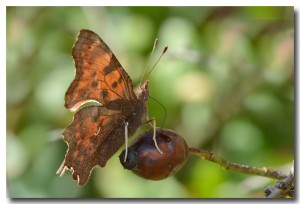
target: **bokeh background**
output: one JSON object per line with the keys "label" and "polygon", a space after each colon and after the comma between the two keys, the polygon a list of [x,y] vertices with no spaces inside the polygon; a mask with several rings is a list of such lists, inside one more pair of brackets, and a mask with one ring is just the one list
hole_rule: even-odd
{"label": "bokeh background", "polygon": [[[274,180],[259,177],[226,172],[217,165],[193,156],[176,175],[161,181],[151,181],[140,178],[128,171],[123,169],[118,160],[119,151],[107,164],[105,168],[98,168],[93,171],[89,183],[80,189],[67,172],[62,178],[55,174],[64,157],[67,147],[60,134],[71,122],[73,114],[64,108],[64,94],[73,78],[75,69],[71,55],[72,46],[80,29],[86,28],[98,33],[113,51],[136,85],[139,81],[155,38],[159,37],[159,45],[153,57],[152,64],[157,58],[165,44],[169,45],[169,50],[148,78],[150,79],[150,95],[163,104],[168,112],[163,127],[174,130],[182,135],[190,146],[213,151],[230,161],[259,167],[266,166],[281,170],[286,173],[291,169],[294,154],[294,7],[7,7],[7,67],[6,71],[7,139],[7,161],[6,165],[9,197],[18,198],[222,198],[264,197],[263,188],[273,184]],[[163,123],[165,112],[159,104],[149,98],[148,103],[150,117],[155,117],[159,126]],[[142,127],[138,133],[150,128]]]}

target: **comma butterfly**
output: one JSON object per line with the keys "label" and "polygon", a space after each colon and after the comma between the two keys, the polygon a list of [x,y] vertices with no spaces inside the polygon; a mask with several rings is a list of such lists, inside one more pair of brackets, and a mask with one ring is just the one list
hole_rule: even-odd
{"label": "comma butterfly", "polygon": [[100,103],[99,105],[92,105],[81,108],[75,113],[72,123],[64,130],[62,134],[65,141],[68,145],[68,149],[65,158],[57,172],[62,176],[66,170],[71,170],[73,179],[77,181],[80,186],[85,185],[89,179],[90,174],[94,167],[98,165],[104,167],[107,161],[124,143],[128,136],[132,136],[147,116],[147,110],[146,103],[149,93],[149,81],[147,80],[134,91],[131,79],[122,67],[110,49],[96,33],[82,28],[73,47],[72,55],[75,62],[76,71],[75,78],[68,89],[65,96],[65,107],[71,111],[75,111],[82,105],[87,102],[94,101]]}

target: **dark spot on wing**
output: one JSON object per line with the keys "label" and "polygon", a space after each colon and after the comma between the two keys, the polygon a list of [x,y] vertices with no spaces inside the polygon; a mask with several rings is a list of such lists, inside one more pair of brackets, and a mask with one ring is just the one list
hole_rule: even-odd
{"label": "dark spot on wing", "polygon": [[111,84],[112,88],[116,88],[117,86],[117,82],[115,81]]}
{"label": "dark spot on wing", "polygon": [[107,98],[108,97],[108,93],[107,90],[102,90],[100,93],[101,98]]}
{"label": "dark spot on wing", "polygon": [[107,75],[116,69],[115,67],[109,64],[108,66],[107,66],[103,69],[104,73],[104,75]]}
{"label": "dark spot on wing", "polygon": [[98,81],[93,81],[92,83],[92,87],[95,88],[98,86]]}

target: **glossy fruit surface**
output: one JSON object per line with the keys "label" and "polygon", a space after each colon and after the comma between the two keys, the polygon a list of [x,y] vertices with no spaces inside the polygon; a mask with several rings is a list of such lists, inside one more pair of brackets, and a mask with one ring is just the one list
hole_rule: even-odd
{"label": "glossy fruit surface", "polygon": [[119,157],[120,161],[124,168],[131,170],[137,175],[147,179],[155,180],[159,180],[164,179],[177,172],[184,164],[187,160],[189,155],[189,149],[184,139],[179,135],[173,131],[165,129],[157,128],[156,131],[156,138],[158,146],[163,153],[164,154],[159,153],[154,144],[153,137],[153,129],[146,132],[139,136],[132,144],[128,149],[128,155],[125,163],[124,161],[125,149]]}

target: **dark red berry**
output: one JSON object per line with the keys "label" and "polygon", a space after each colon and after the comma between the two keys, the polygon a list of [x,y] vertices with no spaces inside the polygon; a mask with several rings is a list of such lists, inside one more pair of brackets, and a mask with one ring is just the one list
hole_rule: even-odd
{"label": "dark red berry", "polygon": [[124,168],[131,170],[137,175],[147,179],[155,180],[159,180],[164,179],[177,172],[184,164],[187,160],[189,155],[189,149],[184,139],[179,135],[173,131],[159,128],[156,128],[156,140],[159,148],[163,153],[162,155],[156,148],[153,139],[153,129],[144,133],[137,138],[128,149],[128,155],[125,163],[124,161],[125,149],[119,157],[120,161]]}

